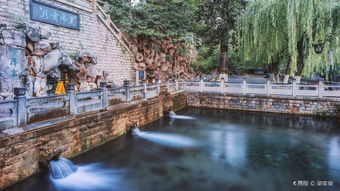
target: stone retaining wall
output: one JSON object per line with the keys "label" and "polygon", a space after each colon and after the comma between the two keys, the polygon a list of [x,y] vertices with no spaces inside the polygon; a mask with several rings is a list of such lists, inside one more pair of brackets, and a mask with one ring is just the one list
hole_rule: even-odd
{"label": "stone retaining wall", "polygon": [[39,171],[39,161],[43,161],[47,158],[50,158],[55,149],[62,149],[62,156],[67,157],[72,157],[98,146],[119,136],[125,133],[131,124],[129,121],[134,120],[138,121],[138,125],[141,126],[153,121],[163,116],[165,111],[181,109],[186,106],[186,93],[181,91],[170,94],[162,93],[159,97],[146,100],[140,100],[127,104],[125,103],[114,106],[108,111],[97,112],[90,114],[83,115],[52,125],[32,130],[16,135],[6,137],[0,139],[0,189],[5,187],[36,173]]}
{"label": "stone retaining wall", "polygon": [[340,117],[340,99],[328,98],[295,97],[272,96],[244,95],[213,93],[206,93],[190,92],[188,94],[187,101],[189,106],[198,107],[225,109],[237,110],[254,111],[277,113],[295,114],[302,115],[334,116]]}

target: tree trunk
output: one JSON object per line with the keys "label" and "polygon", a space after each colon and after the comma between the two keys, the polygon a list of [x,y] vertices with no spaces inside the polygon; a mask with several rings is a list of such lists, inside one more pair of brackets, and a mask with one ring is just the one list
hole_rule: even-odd
{"label": "tree trunk", "polygon": [[288,63],[285,70],[285,75],[290,75],[291,71],[291,58],[289,58]]}
{"label": "tree trunk", "polygon": [[305,50],[304,43],[305,40],[307,40],[309,39],[305,39],[305,35],[303,35],[299,41],[297,43],[298,54],[297,65],[297,69],[296,74],[297,76],[301,76],[302,73],[305,65],[305,59],[304,61],[305,55],[307,50]]}
{"label": "tree trunk", "polygon": [[283,83],[288,83],[289,82],[289,78],[291,71],[291,59],[290,56],[285,70],[284,80]]}
{"label": "tree trunk", "polygon": [[272,62],[269,66],[268,68],[269,72],[269,80],[274,83],[278,82],[277,81],[277,76],[274,74],[278,74],[279,66],[279,62]]}
{"label": "tree trunk", "polygon": [[305,65],[305,61],[304,59],[305,55],[304,42],[304,36],[306,35],[303,35],[299,41],[297,43],[298,54],[297,65],[297,70],[295,74],[296,83],[300,83],[301,81],[301,77],[303,76],[301,76]]}
{"label": "tree trunk", "polygon": [[228,42],[227,39],[222,39],[220,42],[220,74],[226,74],[227,72],[228,67],[227,64],[228,46]]}

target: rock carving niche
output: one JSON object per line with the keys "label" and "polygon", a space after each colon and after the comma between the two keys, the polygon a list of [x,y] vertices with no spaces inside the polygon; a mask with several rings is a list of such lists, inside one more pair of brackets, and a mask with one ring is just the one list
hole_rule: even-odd
{"label": "rock carving niche", "polygon": [[[26,86],[30,96],[45,96],[49,90],[53,89],[52,85],[48,84],[47,80],[50,79],[57,81],[62,79],[67,83],[71,83],[76,85],[76,91],[90,91],[98,88],[99,80],[103,80],[103,71],[97,68],[97,58],[92,52],[84,50],[79,50],[76,54],[76,56],[73,60],[58,42],[54,42],[50,40],[51,33],[48,28],[45,28],[38,25],[29,27],[27,31],[27,43],[26,48],[28,71],[28,80]],[[65,75],[66,73],[69,78],[65,79]]]}
{"label": "rock carving niche", "polygon": [[[108,75],[98,68],[97,63],[97,58],[92,52],[84,50],[79,50],[75,55],[73,59],[66,52],[59,42],[50,40],[52,33],[48,27],[37,24],[20,24],[9,27],[1,23],[0,28],[0,78],[1,82],[0,93],[0,99],[8,99],[13,97],[13,88],[18,87],[24,87],[28,90],[26,96],[30,97],[35,96],[47,96],[56,87],[49,83],[51,80],[55,82],[59,80],[63,80],[67,83],[72,83],[76,85],[76,91],[90,91],[98,88],[99,81],[105,80]],[[65,74],[67,74],[68,79],[65,80]]]}

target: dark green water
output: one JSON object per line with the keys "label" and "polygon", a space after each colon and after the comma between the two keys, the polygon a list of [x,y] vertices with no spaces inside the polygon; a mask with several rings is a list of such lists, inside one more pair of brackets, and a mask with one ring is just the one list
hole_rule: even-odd
{"label": "dark green water", "polygon": [[[140,129],[144,131],[170,133],[189,137],[198,141],[195,147],[173,148],[158,144],[129,134],[72,159],[73,163],[80,164],[100,163],[99,167],[92,167],[94,178],[83,179],[78,177],[73,183],[77,184],[84,184],[85,188],[73,187],[59,188],[48,178],[48,172],[43,172],[9,188],[8,191],[17,191],[87,190],[96,191],[107,190],[140,191],[234,191],[252,190],[256,191],[323,190],[340,190],[340,124],[327,120],[318,120],[314,118],[229,111],[197,109],[187,109],[177,113],[195,117],[197,120],[171,120],[165,117]],[[333,186],[326,185],[322,182],[322,186],[317,186],[317,181],[333,181]],[[293,186],[295,180],[297,184],[303,181],[308,181],[309,186]],[[99,176],[105,176],[108,180],[102,181]],[[86,186],[92,180],[96,183]],[[315,181],[315,186],[310,185],[311,181]],[[105,170],[110,172],[105,174]]]}

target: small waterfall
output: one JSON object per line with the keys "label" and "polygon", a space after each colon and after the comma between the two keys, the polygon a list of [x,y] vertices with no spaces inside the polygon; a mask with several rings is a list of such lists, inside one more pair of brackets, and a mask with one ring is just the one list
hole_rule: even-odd
{"label": "small waterfall", "polygon": [[126,174],[125,170],[121,169],[111,169],[104,166],[104,163],[94,163],[90,164],[83,164],[77,165],[77,169],[75,172],[64,178],[56,179],[51,176],[49,177],[57,190],[62,191],[125,191],[129,190],[129,186],[124,184],[124,179],[123,181],[122,176]]}
{"label": "small waterfall", "polygon": [[58,158],[58,159],[50,161],[50,163],[51,177],[54,179],[61,179],[66,177],[76,172],[77,170],[77,166],[75,165],[69,160],[65,158],[61,157]]}
{"label": "small waterfall", "polygon": [[190,138],[183,136],[165,133],[147,132],[140,131],[140,129],[138,128],[134,128],[133,130],[133,134],[137,136],[156,143],[171,147],[192,147],[196,145],[197,143],[198,142]]}
{"label": "small waterfall", "polygon": [[170,118],[177,119],[181,119],[192,120],[196,119],[194,117],[183,115],[177,115],[175,112],[171,111],[169,113]]}

